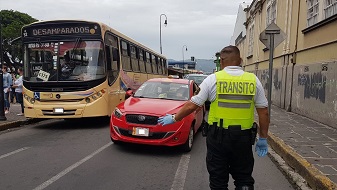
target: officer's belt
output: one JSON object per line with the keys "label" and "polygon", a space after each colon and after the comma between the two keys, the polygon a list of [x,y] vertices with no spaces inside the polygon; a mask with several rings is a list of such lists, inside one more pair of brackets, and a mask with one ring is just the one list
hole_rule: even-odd
{"label": "officer's belt", "polygon": [[212,134],[216,131],[214,130],[222,131],[222,134],[230,134],[231,132],[237,134],[235,135],[250,136],[251,134],[251,129],[241,130],[236,131],[232,131],[228,129],[224,128],[221,129],[220,127],[212,125],[210,125],[209,128],[209,133]]}

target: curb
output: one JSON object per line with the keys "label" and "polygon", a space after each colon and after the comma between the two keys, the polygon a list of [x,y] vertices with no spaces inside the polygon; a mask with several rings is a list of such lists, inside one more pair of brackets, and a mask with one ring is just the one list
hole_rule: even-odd
{"label": "curb", "polygon": [[27,118],[26,120],[22,120],[9,122],[5,123],[2,125],[0,125],[0,131],[6,130],[12,128],[18,127],[22,125],[34,123],[41,121],[41,119],[39,119]]}
{"label": "curb", "polygon": [[336,190],[337,188],[336,184],[329,179],[329,178],[324,175],[314,166],[302,157],[297,153],[289,146],[285,144],[283,140],[275,136],[273,133],[269,132],[268,135],[268,142],[275,152],[281,156],[289,166],[295,169],[297,173],[299,173],[307,182],[312,189],[317,190]]}

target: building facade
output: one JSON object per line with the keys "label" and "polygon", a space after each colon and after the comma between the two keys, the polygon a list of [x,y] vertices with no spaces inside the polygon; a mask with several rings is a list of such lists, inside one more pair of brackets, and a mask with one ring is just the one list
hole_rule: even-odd
{"label": "building facade", "polygon": [[[254,0],[248,7],[244,9],[246,16],[244,24],[246,31],[246,36],[240,40],[235,40],[235,44],[241,51],[241,55],[243,59],[243,66],[246,71],[254,72],[260,79],[267,93],[270,86],[272,89],[272,103],[280,107],[299,114],[306,116],[315,120],[337,128],[337,31],[337,0]],[[260,35],[273,21],[285,34],[285,39],[274,50],[272,84],[268,85],[269,54],[269,50],[259,39]],[[234,36],[240,37],[236,33]]]}

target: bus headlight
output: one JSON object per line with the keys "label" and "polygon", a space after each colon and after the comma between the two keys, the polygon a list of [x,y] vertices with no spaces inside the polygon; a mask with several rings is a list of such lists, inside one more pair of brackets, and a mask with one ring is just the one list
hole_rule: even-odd
{"label": "bus headlight", "polygon": [[31,104],[34,104],[35,103],[35,99],[33,98],[31,98],[30,101]]}
{"label": "bus headlight", "polygon": [[88,97],[86,98],[85,99],[86,103],[90,103],[90,98]]}

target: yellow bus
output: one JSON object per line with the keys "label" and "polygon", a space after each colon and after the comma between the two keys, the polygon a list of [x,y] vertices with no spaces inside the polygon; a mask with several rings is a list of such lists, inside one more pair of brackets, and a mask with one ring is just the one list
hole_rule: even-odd
{"label": "yellow bus", "polygon": [[110,116],[116,105],[125,100],[127,90],[136,90],[142,83],[151,78],[167,76],[167,59],[162,55],[157,53],[149,48],[106,25],[102,23],[96,22],[76,20],[57,20],[53,21],[47,21],[37,22],[27,25],[22,28],[22,40],[24,51],[24,79],[23,84],[24,106],[24,113],[27,118],[74,118],[91,117]]}

